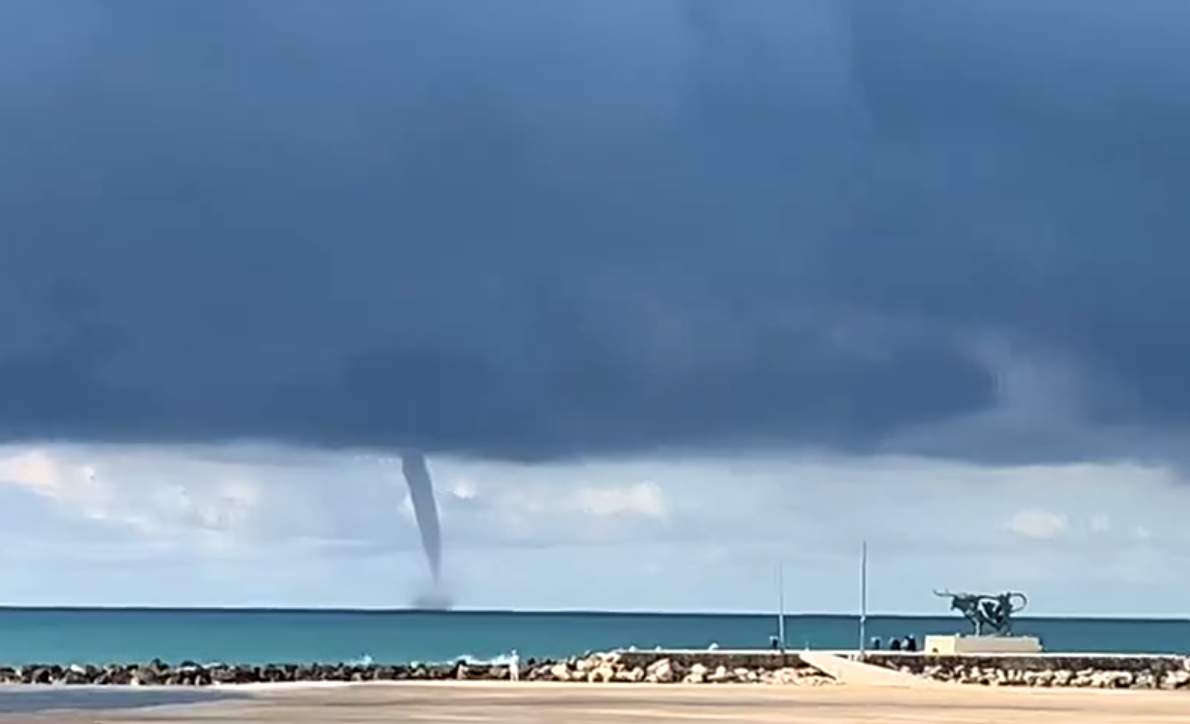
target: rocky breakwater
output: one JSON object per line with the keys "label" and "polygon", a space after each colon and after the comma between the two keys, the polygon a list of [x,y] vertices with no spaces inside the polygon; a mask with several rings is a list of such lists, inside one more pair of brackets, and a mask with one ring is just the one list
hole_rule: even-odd
{"label": "rocky breakwater", "polygon": [[749,684],[820,685],[833,683],[832,679],[813,668],[792,662],[781,662],[779,666],[766,661],[760,664],[735,659],[726,652],[716,656],[693,656],[677,653],[644,655],[638,652],[605,652],[532,667],[525,676],[528,680],[598,683],[705,684]]}
{"label": "rocky breakwater", "polygon": [[272,683],[482,679],[489,680],[509,679],[509,671],[507,665],[481,665],[464,662],[434,665],[292,664],[248,665],[182,663],[175,665],[155,660],[146,664],[73,665],[69,666],[36,664],[17,667],[0,667],[0,684],[119,685],[146,686],[197,686]]}
{"label": "rocky breakwater", "polygon": [[958,655],[954,656],[877,654],[866,657],[867,662],[938,681],[993,686],[1190,690],[1190,657],[1174,656],[1109,656],[1075,655],[991,656]]}
{"label": "rocky breakwater", "polygon": [[[511,679],[508,664],[482,664],[464,661],[438,665],[324,664],[285,664],[249,665],[181,663],[174,666],[156,659],[146,664],[70,665],[35,664],[17,667],[0,667],[0,684],[111,685],[154,686],[209,686],[270,683],[468,680],[477,681],[505,681]],[[734,683],[802,685],[821,685],[833,681],[812,668],[793,662],[756,662],[734,659],[729,655],[706,659],[679,654],[667,656],[662,652],[648,656],[623,652],[593,653],[560,661],[525,661],[520,668],[521,680],[550,682],[585,683],[727,684]]]}

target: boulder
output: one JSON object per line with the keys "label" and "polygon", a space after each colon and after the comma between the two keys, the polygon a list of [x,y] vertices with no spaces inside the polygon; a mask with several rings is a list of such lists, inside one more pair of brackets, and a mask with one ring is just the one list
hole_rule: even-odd
{"label": "boulder", "polygon": [[787,684],[796,684],[801,683],[803,679],[807,678],[806,673],[799,669],[798,669],[788,667],[780,669],[781,679],[782,683]]}
{"label": "boulder", "polygon": [[651,683],[671,683],[674,679],[674,672],[673,667],[669,659],[664,658],[650,664],[646,669],[646,675],[645,680]]}
{"label": "boulder", "polygon": [[212,681],[216,684],[231,684],[240,683],[239,674],[237,670],[233,668],[223,667],[216,667],[210,672]]}
{"label": "boulder", "polygon": [[1187,687],[1190,683],[1190,672],[1183,669],[1169,671],[1162,679],[1162,688],[1173,689],[1179,689]]}
{"label": "boulder", "polygon": [[21,671],[21,683],[44,684],[48,684],[53,682],[55,677],[52,668],[43,666],[24,667]]}
{"label": "boulder", "polygon": [[566,663],[560,662],[549,667],[549,675],[555,680],[565,682],[571,680],[570,670]]}
{"label": "boulder", "polygon": [[155,669],[151,668],[138,668],[132,672],[130,684],[134,686],[147,686],[158,685],[162,680]]}
{"label": "boulder", "polygon": [[92,679],[83,672],[69,669],[59,681],[64,684],[75,685],[86,684],[91,683]]}

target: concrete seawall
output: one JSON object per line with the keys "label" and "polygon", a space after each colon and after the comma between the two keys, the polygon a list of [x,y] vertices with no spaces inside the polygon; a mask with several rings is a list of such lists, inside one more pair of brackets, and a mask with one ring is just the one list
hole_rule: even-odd
{"label": "concrete seawall", "polygon": [[639,666],[646,667],[662,659],[667,659],[676,664],[686,668],[698,663],[711,669],[722,666],[732,669],[740,668],[763,669],[800,668],[807,666],[797,652],[785,652],[765,650],[664,650],[660,651],[618,651],[619,659],[624,665],[631,667]]}

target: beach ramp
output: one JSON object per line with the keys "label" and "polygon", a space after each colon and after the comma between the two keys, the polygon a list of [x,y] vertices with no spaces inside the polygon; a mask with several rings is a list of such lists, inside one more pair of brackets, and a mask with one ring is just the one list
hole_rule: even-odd
{"label": "beach ramp", "polygon": [[844,654],[822,651],[803,651],[798,654],[802,662],[820,671],[840,683],[846,684],[870,686],[919,687],[937,683],[891,669],[854,660]]}

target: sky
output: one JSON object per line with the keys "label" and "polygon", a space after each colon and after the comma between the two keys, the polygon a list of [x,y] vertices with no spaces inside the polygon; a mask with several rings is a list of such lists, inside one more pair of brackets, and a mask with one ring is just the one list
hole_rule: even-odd
{"label": "sky", "polygon": [[855,609],[859,542],[872,542],[871,607],[890,612],[944,612],[932,588],[1025,589],[1039,613],[1185,615],[1190,408],[1186,188],[1190,180],[1190,5],[1160,0],[1129,8],[1103,0],[980,3],[780,0],[545,2],[222,0],[13,0],[0,4],[0,446],[2,604],[405,606],[429,585],[398,455],[411,447],[428,455],[441,509],[446,584],[460,607],[757,610],[773,607],[776,565],[784,562],[790,607],[813,612]]}

